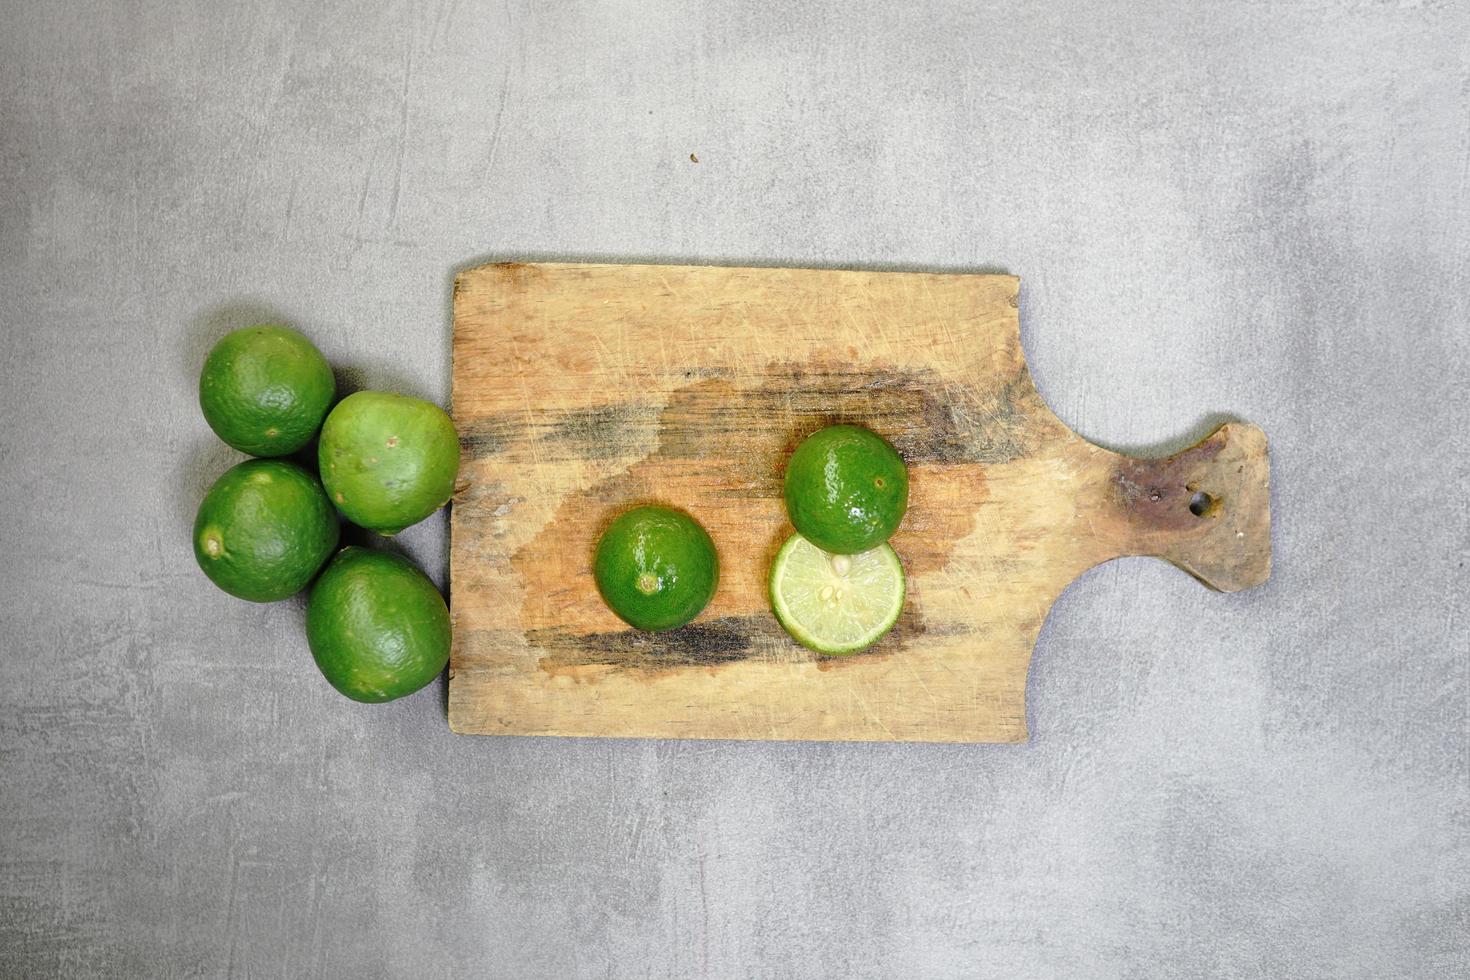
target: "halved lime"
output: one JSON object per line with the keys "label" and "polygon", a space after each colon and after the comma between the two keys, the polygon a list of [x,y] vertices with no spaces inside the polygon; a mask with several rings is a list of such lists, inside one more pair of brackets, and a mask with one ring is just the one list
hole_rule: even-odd
{"label": "halved lime", "polygon": [[847,555],[827,553],[799,534],[793,534],[777,554],[770,573],[770,595],[773,609],[782,626],[798,642],[823,654],[853,654],[871,645],[892,628],[902,609],[905,596],[905,576],[897,553],[886,543],[864,552]]}
{"label": "halved lime", "polygon": [[618,516],[600,538],[594,556],[594,579],[605,602],[616,615],[638,629],[653,631],[671,630],[692,621],[712,599],[718,584],[718,554],[708,532],[687,513],[663,506],[639,506]]}
{"label": "halved lime", "polygon": [[909,484],[906,466],[897,451],[883,438],[865,427],[844,424],[830,426],[810,435],[794,452],[787,464],[784,491],[788,514],[795,529],[823,550],[834,553],[855,554],[876,548],[896,531],[907,509]]}

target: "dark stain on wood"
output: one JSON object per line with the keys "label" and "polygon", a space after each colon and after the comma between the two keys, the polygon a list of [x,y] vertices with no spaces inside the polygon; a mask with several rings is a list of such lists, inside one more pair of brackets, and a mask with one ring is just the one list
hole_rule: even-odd
{"label": "dark stain on wood", "polygon": [[519,444],[534,443],[542,458],[569,459],[609,459],[625,453],[630,445],[635,445],[639,428],[653,426],[658,414],[654,405],[620,404],[572,411],[543,411],[530,418],[524,413],[497,413],[461,426],[460,441],[463,454],[478,458],[491,457],[514,448]]}
{"label": "dark stain on wood", "polygon": [[1195,446],[1166,459],[1143,459],[1118,456],[1112,481],[1114,501],[1129,521],[1154,531],[1202,530],[1202,518],[1192,512],[1189,505],[1194,491],[1213,488],[1219,493],[1219,484],[1211,478],[1211,464],[1225,446],[1225,439],[1218,430],[1215,434]]}
{"label": "dark stain on wood", "polygon": [[983,392],[979,411],[981,418],[973,423],[972,447],[968,455],[969,460],[989,465],[1001,464],[1035,453],[1039,441],[1038,422],[1053,419],[1052,414],[1045,407],[1024,364],[1015,376],[999,387]]}
{"label": "dark stain on wood", "polygon": [[543,651],[542,668],[551,672],[582,666],[604,666],[627,669],[660,671],[675,667],[716,667],[748,658],[754,653],[754,637],[763,631],[757,617],[726,617],[719,619],[695,622],[674,630],[654,633],[629,628],[603,633],[577,634],[558,627],[531,630],[526,633],[529,644]]}
{"label": "dark stain on wood", "polygon": [[1264,435],[1254,427],[1226,423],[1196,445],[1164,460],[1150,460],[1118,457],[1112,468],[1106,505],[1110,516],[1124,531],[1129,553],[1153,554],[1168,560],[1209,586],[1224,591],[1235,591],[1263,583],[1270,575],[1269,459]]}
{"label": "dark stain on wood", "polygon": [[808,435],[830,424],[862,424],[889,438],[908,463],[1003,463],[1032,453],[1039,397],[1024,369],[1008,382],[980,395],[978,404],[958,405],[936,371],[793,366],[779,363],[770,365],[758,385],[740,388],[724,377],[693,370],[684,373],[693,381],[675,390],[660,413],[644,404],[616,404],[579,410],[541,413],[534,417],[507,412],[479,419],[462,433],[462,445],[480,455],[494,455],[518,442],[535,442],[543,457],[612,459],[643,443],[649,427],[657,426],[658,456],[671,459],[707,459],[720,455],[784,466],[785,457]]}
{"label": "dark stain on wood", "polygon": [[475,423],[468,425],[462,425],[459,437],[462,457],[473,458],[496,455],[508,445],[507,435],[500,426],[493,423]]}
{"label": "dark stain on wood", "polygon": [[573,458],[594,459],[611,459],[624,454],[636,435],[635,429],[653,422],[655,412],[651,407],[634,404],[619,404],[574,411],[553,416],[540,424],[544,431],[544,440],[554,445],[559,452]]}

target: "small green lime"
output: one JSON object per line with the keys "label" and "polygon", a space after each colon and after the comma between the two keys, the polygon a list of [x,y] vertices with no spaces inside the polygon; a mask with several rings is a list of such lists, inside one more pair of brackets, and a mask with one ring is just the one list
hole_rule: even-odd
{"label": "small green lime", "polygon": [[891,545],[885,544],[858,554],[831,554],[820,549],[797,533],[788,538],[773,563],[769,581],[771,604],[779,622],[794,639],[812,649],[828,654],[853,654],[871,645],[891,629],[902,610],[906,588],[903,568]]}
{"label": "small green lime", "polygon": [[325,569],[312,590],[307,609],[307,640],[319,669],[336,690],[355,701],[374,703],[386,702],[412,694],[430,683],[444,669],[450,653],[451,625],[445,602],[432,581],[407,558],[381,551],[351,546],[344,548]]}
{"label": "small green lime", "polygon": [[693,620],[714,596],[718,582],[718,557],[711,537],[699,523],[682,511],[660,506],[641,506],[619,515],[599,539],[594,558],[594,576],[601,596],[613,612],[629,624],[642,630],[659,631],[676,628]]}
{"label": "small green lime", "polygon": [[249,601],[266,602],[287,598],[305,587],[336,546],[340,531],[339,519],[317,478],[295,464],[277,460],[247,460],[226,471],[208,491],[198,511],[193,531],[195,558],[208,577],[224,591]]}
{"label": "small green lime", "polygon": [[234,331],[221,339],[209,353],[200,376],[199,403],[209,425],[222,440],[237,450],[256,456],[275,457],[292,453],[308,443],[321,425],[335,394],[335,381],[328,362],[306,337],[292,329],[277,325],[263,325]]}
{"label": "small green lime", "polygon": [[330,498],[353,523],[389,536],[426,518],[445,504],[453,493],[460,460],[460,447],[453,422],[441,408],[428,402],[396,394],[367,391],[351,394],[331,410],[322,429],[318,452],[319,471]]}
{"label": "small green lime", "polygon": [[794,452],[788,464],[785,481],[785,498],[789,516],[796,530],[824,551],[840,554],[854,554],[872,549],[885,542],[900,525],[908,503],[908,474],[903,460],[890,444],[870,430],[853,424],[826,427],[807,438]]}

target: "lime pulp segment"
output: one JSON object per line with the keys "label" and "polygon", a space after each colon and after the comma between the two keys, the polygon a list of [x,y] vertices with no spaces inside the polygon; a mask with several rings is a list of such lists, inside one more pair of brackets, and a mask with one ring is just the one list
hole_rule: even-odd
{"label": "lime pulp segment", "polygon": [[855,653],[877,641],[892,627],[901,612],[905,595],[905,577],[897,553],[886,543],[867,551],[849,555],[831,555],[796,533],[782,547],[771,568],[770,593],[774,612],[786,631],[801,644],[825,654]]}

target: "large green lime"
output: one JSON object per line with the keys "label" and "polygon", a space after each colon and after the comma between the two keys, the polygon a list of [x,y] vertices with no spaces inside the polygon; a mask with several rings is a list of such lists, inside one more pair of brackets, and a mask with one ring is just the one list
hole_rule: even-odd
{"label": "large green lime", "polygon": [[285,598],[304,588],[338,543],[340,521],[317,478],[295,464],[277,460],[247,460],[226,471],[208,491],[198,511],[193,531],[195,558],[208,577],[224,591],[241,598],[264,603]]}
{"label": "large green lime", "polygon": [[433,582],[408,559],[386,552],[352,546],[342,549],[323,572],[310,594],[307,615],[307,640],[319,669],[334,688],[352,700],[374,703],[390,701],[414,693],[436,678],[448,661],[452,630],[445,602]]}
{"label": "large green lime", "polygon": [[785,498],[789,516],[796,530],[824,551],[840,554],[854,554],[872,549],[886,541],[899,526],[908,505],[908,476],[904,462],[894,448],[874,432],[856,425],[838,425],[825,428],[808,437],[794,452],[788,464],[785,482]]}
{"label": "large green lime", "polygon": [[308,339],[294,330],[280,325],[263,325],[233,331],[218,342],[207,357],[199,381],[199,403],[209,425],[222,440],[239,451],[262,457],[283,456],[301,448],[316,434],[335,394],[335,380],[327,361]]}
{"label": "large green lime", "polygon": [[429,402],[396,394],[366,391],[347,396],[330,412],[323,427],[319,444],[319,469],[330,498],[353,523],[389,536],[419,522],[444,505],[453,493],[460,460],[460,448],[454,424],[443,410]]}
{"label": "large green lime", "polygon": [[614,613],[635,628],[653,631],[673,629],[692,621],[713,597],[718,583],[718,558],[712,539],[701,525],[684,512],[661,506],[643,506],[627,511],[616,518],[599,539],[594,558],[594,576],[601,596]]}

